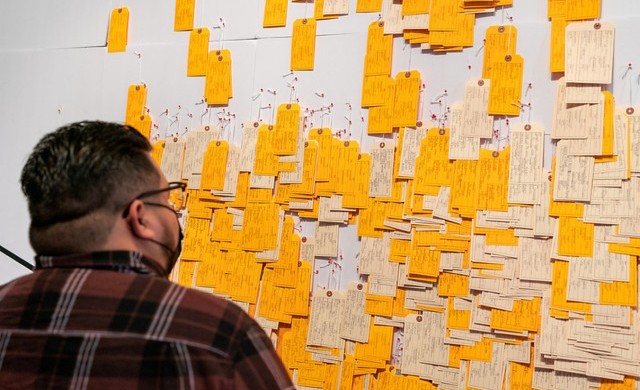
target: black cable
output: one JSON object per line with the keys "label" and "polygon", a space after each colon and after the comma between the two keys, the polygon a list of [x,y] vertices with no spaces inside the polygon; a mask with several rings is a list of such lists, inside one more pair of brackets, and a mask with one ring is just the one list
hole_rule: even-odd
{"label": "black cable", "polygon": [[1,245],[0,246],[0,252],[1,252],[9,257],[21,265],[28,269],[32,271],[34,270],[34,265],[26,261]]}

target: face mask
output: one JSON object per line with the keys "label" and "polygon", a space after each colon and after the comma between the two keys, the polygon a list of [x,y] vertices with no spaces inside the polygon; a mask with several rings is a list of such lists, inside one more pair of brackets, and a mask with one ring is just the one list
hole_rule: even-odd
{"label": "face mask", "polygon": [[164,276],[168,277],[173,269],[177,261],[182,250],[182,242],[184,237],[182,229],[178,219],[176,218],[177,224],[178,222],[179,236],[178,241],[175,249],[172,249],[167,245],[156,240],[151,239],[149,240],[161,246],[169,254],[168,259],[167,268]]}
{"label": "face mask", "polygon": [[184,237],[182,229],[182,228],[179,224],[179,238],[175,249],[171,254],[168,260],[166,275],[167,276],[171,273],[181,253],[182,249],[182,242]]}

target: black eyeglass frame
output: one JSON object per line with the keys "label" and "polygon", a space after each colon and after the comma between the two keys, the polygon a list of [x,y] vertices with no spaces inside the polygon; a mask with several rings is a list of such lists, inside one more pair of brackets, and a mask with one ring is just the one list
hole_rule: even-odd
{"label": "black eyeglass frame", "polygon": [[[155,190],[147,191],[140,194],[127,203],[127,205],[123,212],[122,217],[125,218],[128,216],[131,205],[135,200],[140,200],[144,198],[152,196],[163,192],[172,191],[178,189],[182,189],[183,197],[187,186],[185,182],[169,182],[167,187]],[[169,209],[175,212],[179,211],[172,207],[171,206],[158,203],[150,202],[143,202],[146,204],[154,206],[164,207]]]}

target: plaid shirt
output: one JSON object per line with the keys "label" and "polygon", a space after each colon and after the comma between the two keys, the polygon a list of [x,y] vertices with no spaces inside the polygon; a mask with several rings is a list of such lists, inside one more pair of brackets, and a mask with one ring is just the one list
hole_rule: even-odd
{"label": "plaid shirt", "polygon": [[158,276],[140,253],[119,251],[51,258],[42,256],[36,258],[37,271],[0,287],[0,388],[95,389],[134,389],[138,388],[189,389],[197,388],[252,389],[294,388],[269,339],[257,323],[234,304],[199,291],[184,288]]}

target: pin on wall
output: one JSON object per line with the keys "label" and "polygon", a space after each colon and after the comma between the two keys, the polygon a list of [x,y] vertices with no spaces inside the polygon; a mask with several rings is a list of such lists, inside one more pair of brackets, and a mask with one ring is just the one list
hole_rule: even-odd
{"label": "pin on wall", "polygon": [[[260,121],[261,116],[262,102],[262,98],[264,90],[261,87],[258,92],[250,97],[251,101],[250,112],[251,118],[257,117],[258,121]],[[253,112],[254,108],[254,105],[257,100],[258,102],[258,111],[257,116],[254,116]]]}
{"label": "pin on wall", "polygon": [[525,109],[526,107],[527,113],[527,118],[528,122],[526,123],[531,123],[532,102],[533,89],[533,85],[532,83],[528,83],[527,87],[526,87],[524,96],[527,98],[527,102],[524,106]]}
{"label": "pin on wall", "polygon": [[311,109],[311,110],[307,107],[305,110],[306,115],[309,122],[309,126],[310,128],[314,128],[314,124],[313,117],[315,114],[315,110]]}
{"label": "pin on wall", "polygon": [[159,129],[159,125],[157,123],[153,123],[152,128],[152,130],[151,139],[154,143],[158,141],[160,137]]}
{"label": "pin on wall", "polygon": [[502,6],[501,24],[503,25],[505,24],[505,20],[510,23],[513,23],[513,18],[507,11],[505,6]]}
{"label": "pin on wall", "polygon": [[134,51],[133,54],[138,58],[139,70],[138,78],[139,84],[145,85],[145,84],[142,79],[142,55],[140,52]]}
{"label": "pin on wall", "polygon": [[512,34],[511,33],[512,31],[514,18],[508,14],[504,6],[502,9],[503,16],[502,14],[503,21],[502,24],[504,25],[505,16],[506,14],[506,18],[509,23],[509,27],[507,39],[507,53],[511,53],[511,38]]}
{"label": "pin on wall", "polygon": [[421,83],[419,91],[419,97],[420,103],[418,107],[418,120],[421,121],[423,120],[424,108],[427,99],[425,97],[426,85],[425,83]]}
{"label": "pin on wall", "polygon": [[191,120],[188,127],[184,126],[183,132],[180,134],[182,135],[186,134],[189,130],[193,128],[193,116],[189,110],[181,105],[178,105],[178,111],[182,116],[182,111],[184,111],[184,115]]}
{"label": "pin on wall", "polygon": [[221,137],[223,140],[226,125],[225,124],[226,109],[223,108],[222,111],[218,111],[216,114],[217,118],[217,125],[220,130],[217,135],[217,137],[216,141],[220,141]]}
{"label": "pin on wall", "polygon": [[276,96],[277,98],[277,93],[276,91],[271,89],[267,89],[266,91],[273,96],[273,104],[270,104],[271,110],[270,119],[270,123],[272,126],[275,122],[274,123],[275,117],[275,112],[277,107]]}
{"label": "pin on wall", "polygon": [[237,126],[237,116],[235,113],[229,112],[228,111],[228,115],[232,124],[231,128],[231,132],[230,136],[229,143],[235,143],[236,134]]}
{"label": "pin on wall", "polygon": [[[624,72],[620,79],[623,79],[628,78],[629,80],[629,102],[628,106],[630,109],[633,105],[633,77],[631,77],[627,77],[631,75],[628,74],[633,70],[632,63],[628,63]],[[638,81],[640,82],[640,74],[638,77]]]}
{"label": "pin on wall", "polygon": [[436,121],[439,128],[444,129],[446,124],[447,118],[448,120],[447,111],[449,108],[447,102],[448,94],[448,90],[444,90],[444,92],[436,97],[432,102],[431,100],[431,106],[437,106],[438,114],[431,110],[431,118],[435,123]]}
{"label": "pin on wall", "polygon": [[272,108],[271,102],[265,106],[260,106],[260,112],[258,117],[258,121],[260,122],[262,121],[261,116],[262,109],[263,110],[271,110]]}
{"label": "pin on wall", "polygon": [[505,118],[506,135],[498,139],[498,147],[500,150],[500,142],[505,141],[506,141],[505,146],[505,147],[509,144],[510,136],[510,120],[509,118]]}
{"label": "pin on wall", "polygon": [[165,116],[165,121],[164,138],[166,138],[170,135],[169,133],[171,125],[171,119],[169,113],[169,109],[167,108],[161,112],[158,117],[160,118],[164,116]]}
{"label": "pin on wall", "polygon": [[309,128],[309,117],[308,112],[309,114],[308,108],[305,108],[305,110],[303,113],[303,134],[305,139],[307,139],[307,132]]}
{"label": "pin on wall", "polygon": [[[495,143],[495,149],[493,153],[493,157],[498,157],[501,150],[501,142],[506,140],[508,142],[509,138],[510,128],[510,121],[508,117],[496,118],[495,123],[497,123],[497,127],[494,125],[493,136],[491,141]],[[506,135],[503,135],[503,124],[506,129]]]}
{"label": "pin on wall", "polygon": [[57,108],[57,113],[58,127],[62,126],[62,119],[63,109],[62,105],[59,105]]}
{"label": "pin on wall", "polygon": [[208,113],[209,110],[207,104],[206,106],[206,101],[204,97],[201,100],[195,103],[196,107],[199,106],[203,107],[202,108],[200,114],[200,125],[202,125],[204,116]]}
{"label": "pin on wall", "polygon": [[328,115],[329,115],[329,106],[323,106],[319,108],[320,123],[320,127],[321,129],[324,128],[324,117]]}
{"label": "pin on wall", "polygon": [[326,262],[327,263],[317,268],[322,269],[328,269],[326,289],[332,289],[332,286],[336,286],[333,288],[338,290],[341,288],[342,254],[342,250],[340,250],[338,257],[334,258],[330,258],[326,259]]}
{"label": "pin on wall", "polygon": [[175,128],[174,132],[170,133],[175,137],[179,137],[180,135],[180,123],[181,121],[180,114],[178,111],[172,118],[170,127],[172,128],[176,127]]}
{"label": "pin on wall", "polygon": [[313,127],[315,123],[314,124],[313,118],[318,111],[321,115],[320,120],[320,128],[323,128],[323,117],[322,115],[324,111],[325,103],[325,96],[324,92],[317,91],[313,94],[321,99],[321,104],[319,109],[312,109],[311,112],[311,126]]}
{"label": "pin on wall", "polygon": [[284,78],[291,78],[291,80],[286,82],[286,84],[290,91],[289,100],[290,103],[293,103],[294,100],[297,100],[296,84],[298,81],[297,75],[296,77],[293,71],[282,76]]}
{"label": "pin on wall", "polygon": [[407,71],[411,71],[412,67],[412,55],[413,51],[410,43],[408,42],[406,42],[403,47],[402,51],[405,52],[407,51],[407,47],[408,49],[408,62]]}
{"label": "pin on wall", "polygon": [[167,109],[166,108],[168,124],[167,131],[164,136],[171,136],[178,137],[180,134],[180,111],[178,110],[175,114],[171,115],[169,114],[169,110]]}
{"label": "pin on wall", "polygon": [[365,133],[365,119],[363,113],[362,115],[362,110],[360,110],[360,129],[361,131],[359,143],[361,147],[363,144],[363,137]]}
{"label": "pin on wall", "polygon": [[486,44],[486,39],[483,39],[483,43],[482,44],[478,49],[475,54],[476,59],[477,58],[483,50]]}
{"label": "pin on wall", "polygon": [[223,50],[224,46],[224,33],[226,26],[223,17],[219,18],[218,25],[216,26],[212,26],[212,29],[216,30],[220,30],[219,46],[219,50]]}
{"label": "pin on wall", "polygon": [[200,1],[195,4],[200,4],[200,9],[199,16],[200,14],[199,21],[199,25],[202,26],[203,26],[204,22],[205,8],[205,1],[203,0]]}
{"label": "pin on wall", "polygon": [[352,139],[352,113],[353,109],[351,104],[352,103],[348,102],[344,104],[347,106],[348,113],[349,114],[344,116],[347,122],[347,128],[348,134],[347,134],[349,139]]}
{"label": "pin on wall", "polygon": [[219,125],[221,129],[221,133],[226,131],[226,138],[227,142],[232,143],[232,139],[234,139],[235,135],[235,122],[236,114],[223,108],[222,112],[217,112]]}

